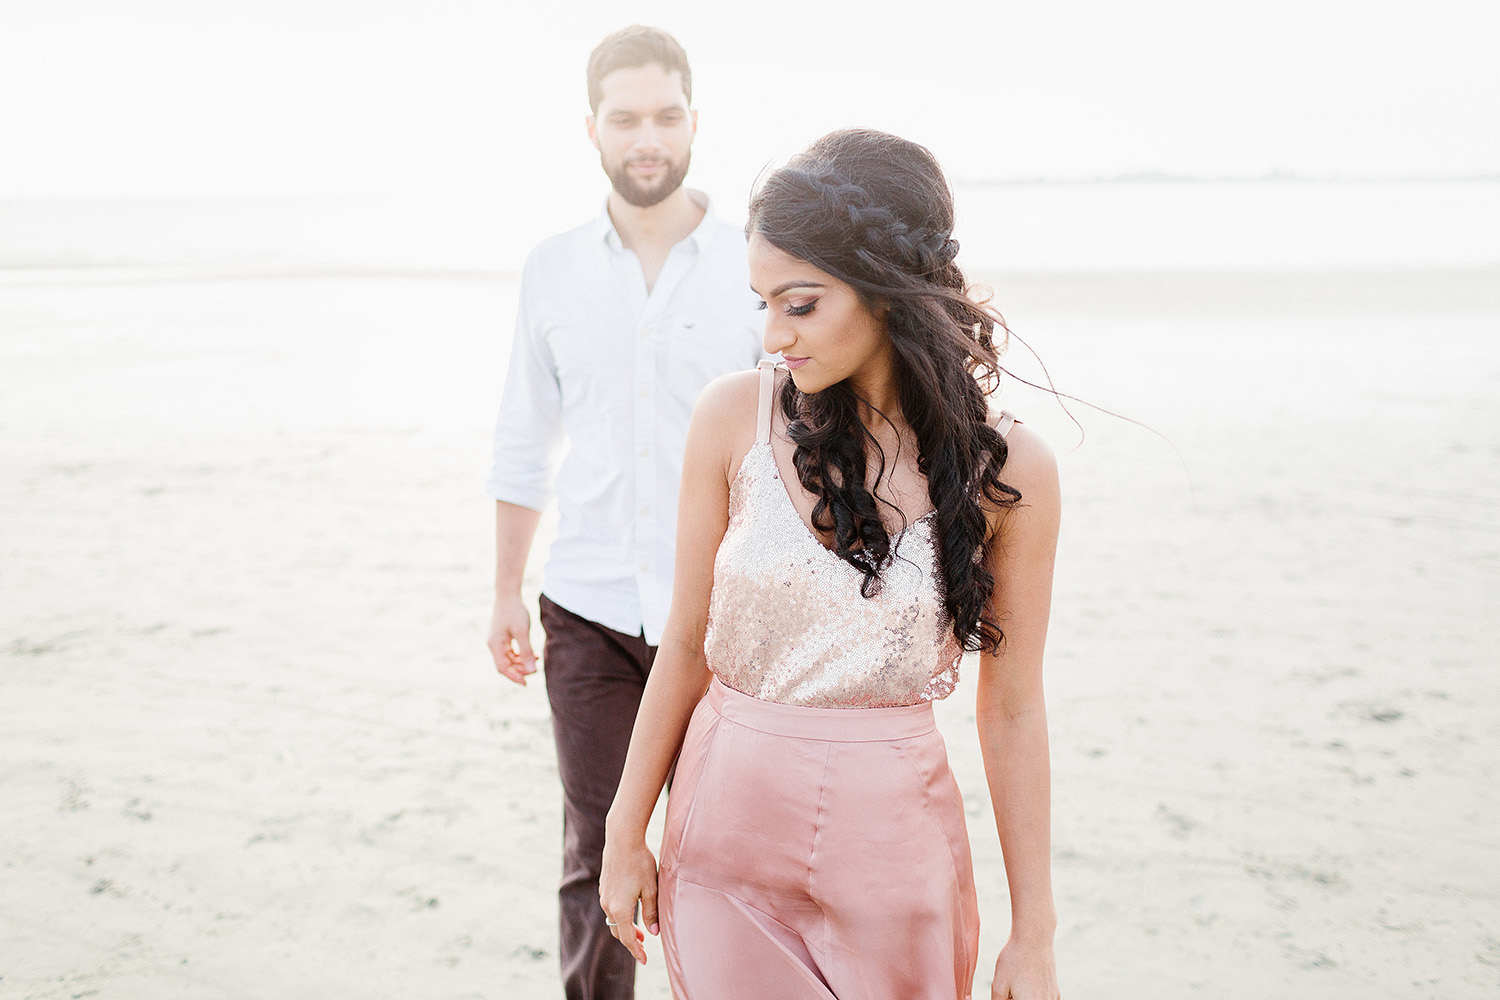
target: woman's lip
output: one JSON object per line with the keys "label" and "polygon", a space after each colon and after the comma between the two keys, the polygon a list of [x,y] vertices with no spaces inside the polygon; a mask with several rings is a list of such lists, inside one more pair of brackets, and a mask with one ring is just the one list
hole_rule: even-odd
{"label": "woman's lip", "polygon": [[795,369],[800,367],[809,360],[807,357],[793,357],[783,355],[783,359],[789,369]]}

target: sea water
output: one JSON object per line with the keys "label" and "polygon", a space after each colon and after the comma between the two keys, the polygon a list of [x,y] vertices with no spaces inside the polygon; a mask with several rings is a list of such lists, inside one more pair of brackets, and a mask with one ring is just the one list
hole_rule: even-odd
{"label": "sea water", "polygon": [[[1131,270],[1392,269],[1472,268],[1500,264],[1500,184],[1500,178],[1444,181],[1253,181],[1127,180],[1087,182],[957,183],[955,190],[962,264],[969,269],[1013,271]],[[245,269],[352,268],[412,270],[517,270],[535,241],[587,220],[586,213],[560,218],[557,203],[547,198],[516,199],[497,192],[493,197],[380,199],[204,199],[0,201],[0,267],[12,281],[39,270],[109,267]],[[743,197],[716,191],[716,211],[733,222],[744,220]]]}

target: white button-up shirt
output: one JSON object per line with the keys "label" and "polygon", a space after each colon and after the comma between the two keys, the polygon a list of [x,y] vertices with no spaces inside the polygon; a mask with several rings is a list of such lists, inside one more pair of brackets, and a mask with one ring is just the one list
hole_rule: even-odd
{"label": "white button-up shirt", "polygon": [[735,227],[716,218],[704,199],[705,215],[699,226],[671,250],[649,295],[637,256],[624,247],[606,210],[591,223],[542,242],[530,254],[523,270],[517,323],[497,423],[488,493],[494,499],[540,510],[553,498],[554,473],[560,525],[545,568],[543,590],[554,602],[589,620],[658,645],[670,602],[679,489],[688,421],[700,390],[720,374],[754,367],[760,357],[762,319],[749,286],[744,236]]}

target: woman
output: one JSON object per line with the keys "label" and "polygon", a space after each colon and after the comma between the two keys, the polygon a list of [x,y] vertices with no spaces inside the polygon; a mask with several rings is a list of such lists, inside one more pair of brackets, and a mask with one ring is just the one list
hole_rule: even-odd
{"label": "woman", "polygon": [[[673,990],[683,1000],[741,997],[818,1000],[968,998],[977,958],[978,916],[963,810],[930,705],[952,691],[962,650],[980,650],[977,724],[1012,900],[1012,932],[997,961],[992,997],[1055,998],[1049,833],[1050,782],[1041,671],[1059,512],[1056,462],[1040,438],[986,404],[1000,369],[991,337],[997,317],[967,296],[954,256],[952,199],[940,168],[926,148],[882,133],[854,130],[827,135],[770,177],[752,201],[747,226],[751,283],[767,309],[764,347],[785,357],[785,374],[770,368],[723,377],[702,392],[690,427],[683,474],[673,602],[607,827],[600,901],[617,938],[643,963],[644,926],[663,938]],[[676,759],[660,868],[645,843],[646,822]]]}

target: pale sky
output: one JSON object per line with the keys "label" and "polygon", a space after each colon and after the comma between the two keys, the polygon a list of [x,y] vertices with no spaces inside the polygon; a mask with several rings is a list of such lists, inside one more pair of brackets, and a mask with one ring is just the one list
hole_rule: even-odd
{"label": "pale sky", "polygon": [[1500,3],[1476,2],[1138,0],[1131,2],[816,3],[779,0],[720,8],[706,2],[582,3],[438,0],[0,0],[0,198],[439,194],[445,197],[541,197],[584,189],[592,206],[602,194],[602,175],[583,135],[584,66],[589,50],[607,31],[637,20],[676,33],[692,59],[701,124],[692,182],[742,192],[760,169],[831,128],[867,124],[929,144],[955,179],[1084,178],[1143,172],[1253,176],[1275,171],[1356,177],[1500,174]]}

